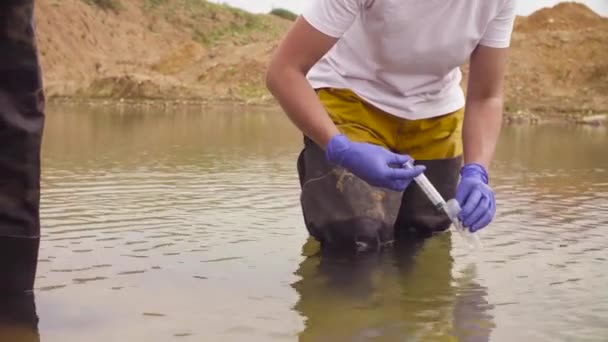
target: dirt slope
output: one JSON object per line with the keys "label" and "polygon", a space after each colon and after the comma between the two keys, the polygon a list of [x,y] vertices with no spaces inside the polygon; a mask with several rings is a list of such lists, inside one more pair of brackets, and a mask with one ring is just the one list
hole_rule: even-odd
{"label": "dirt slope", "polygon": [[36,14],[38,37],[47,93],[49,97],[64,96],[124,98],[211,98],[237,96],[244,98],[253,92],[253,84],[259,84],[259,78],[272,47],[289,25],[288,21],[272,16],[257,16],[232,8],[194,0],[119,0],[119,10],[104,9],[81,0],[41,0],[36,2]]}
{"label": "dirt slope", "polygon": [[515,108],[525,108],[539,111],[543,109],[550,111],[608,111],[608,18],[603,18],[583,5],[575,3],[563,3],[549,9],[544,9],[524,18],[518,18],[515,28],[507,81],[508,104]]}
{"label": "dirt slope", "polygon": [[[273,16],[252,14],[232,8],[196,0],[38,0],[36,16],[46,89],[48,97],[190,99],[207,101],[236,100],[272,101],[263,84],[263,75],[269,56],[291,22]],[[572,3],[564,3],[517,19],[507,79],[507,109],[511,111],[526,110],[551,112],[590,111],[608,111],[608,19],[599,16],[583,5]],[[117,4],[116,8],[103,8],[94,4]]]}

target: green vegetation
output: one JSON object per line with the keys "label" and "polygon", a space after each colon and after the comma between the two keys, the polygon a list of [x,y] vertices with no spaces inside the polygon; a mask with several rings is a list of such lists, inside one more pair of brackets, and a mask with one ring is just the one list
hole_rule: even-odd
{"label": "green vegetation", "polygon": [[288,20],[293,21],[297,18],[297,15],[294,13],[288,10],[281,8],[275,8],[269,13],[272,15],[274,15]]}
{"label": "green vegetation", "polygon": [[145,8],[149,8],[147,9],[153,8],[158,6],[163,5],[167,3],[167,0],[145,0]]}
{"label": "green vegetation", "polygon": [[98,7],[103,10],[109,10],[117,12],[121,10],[122,9],[122,5],[119,0],[83,0],[90,5]]}
{"label": "green vegetation", "polygon": [[264,16],[255,15],[240,9],[221,4],[217,4],[199,0],[145,0],[144,9],[151,11],[158,15],[162,16],[169,22],[178,27],[189,29],[194,40],[206,46],[213,46],[225,40],[229,40],[237,44],[246,44],[256,40],[255,35],[272,29],[273,27]]}

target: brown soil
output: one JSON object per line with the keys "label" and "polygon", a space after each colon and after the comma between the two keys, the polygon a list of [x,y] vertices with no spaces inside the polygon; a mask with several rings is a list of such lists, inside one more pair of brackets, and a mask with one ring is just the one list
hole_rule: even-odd
{"label": "brown soil", "polygon": [[[50,98],[77,98],[191,100],[212,102],[221,100],[272,103],[263,81],[265,67],[270,55],[291,22],[271,15],[255,15],[229,7],[195,0],[107,0],[120,5],[115,9],[105,9],[84,0],[38,0],[36,4],[37,31],[44,73],[46,94]],[[608,19],[599,16],[583,5],[572,3],[563,4],[541,10],[527,17],[517,17],[507,78],[507,110],[511,112],[526,111],[553,113],[576,112],[608,112]]]}
{"label": "brown soil", "polygon": [[518,18],[515,28],[507,78],[507,105],[513,108],[522,108],[534,111],[565,112],[582,111],[595,111],[608,112],[608,18],[601,17],[583,5],[575,3],[562,3],[552,8],[540,10],[528,17]]}

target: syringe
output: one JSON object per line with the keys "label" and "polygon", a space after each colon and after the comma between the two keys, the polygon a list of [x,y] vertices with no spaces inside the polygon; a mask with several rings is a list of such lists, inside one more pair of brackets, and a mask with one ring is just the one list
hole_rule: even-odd
{"label": "syringe", "polygon": [[[461,210],[459,203],[454,199],[450,199],[447,203],[423,173],[413,179],[439,211],[442,210],[445,212],[452,222],[455,230],[460,234],[470,248],[481,248],[482,246],[478,236],[467,229],[463,227],[463,225],[458,217]],[[415,168],[411,160],[404,164],[404,168]]]}

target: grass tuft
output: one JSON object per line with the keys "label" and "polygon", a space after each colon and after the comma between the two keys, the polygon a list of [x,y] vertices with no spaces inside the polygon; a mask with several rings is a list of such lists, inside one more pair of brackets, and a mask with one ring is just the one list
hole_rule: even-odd
{"label": "grass tuft", "polygon": [[280,8],[274,8],[269,14],[274,15],[291,21],[295,21],[297,19],[297,15],[294,13],[286,9]]}

